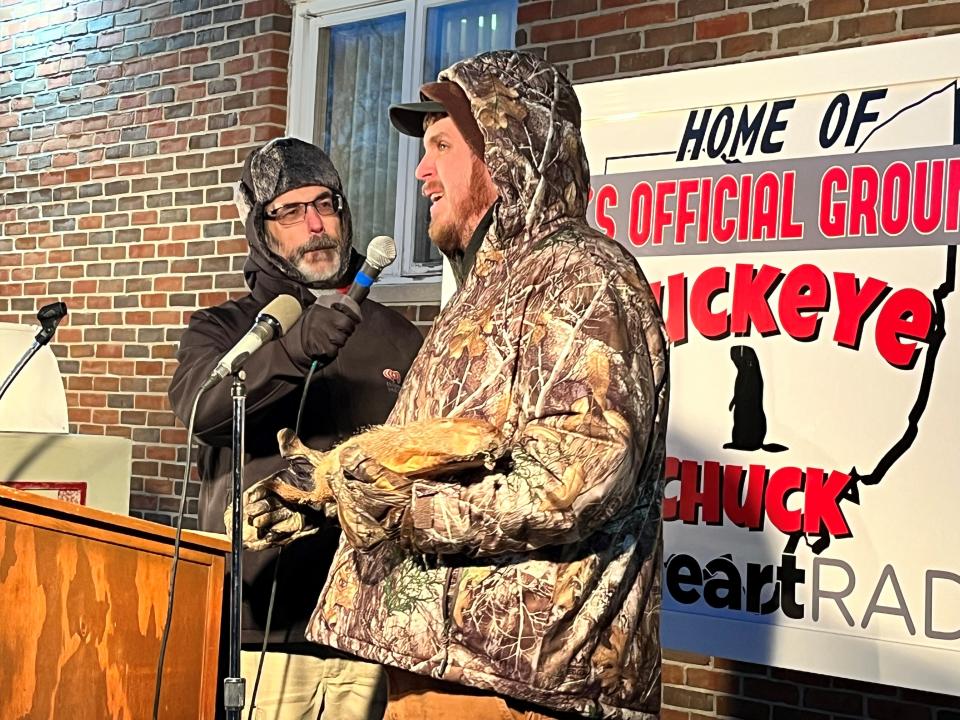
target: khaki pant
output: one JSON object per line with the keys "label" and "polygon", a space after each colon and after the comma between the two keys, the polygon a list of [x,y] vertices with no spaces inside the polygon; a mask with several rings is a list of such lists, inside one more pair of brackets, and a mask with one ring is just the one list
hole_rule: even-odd
{"label": "khaki pant", "polygon": [[557,711],[548,715],[529,708],[523,707],[521,703],[498,696],[491,693],[391,668],[386,668],[389,685],[388,702],[384,720],[565,720],[576,716]]}
{"label": "khaki pant", "polygon": [[[252,716],[254,720],[379,720],[383,716],[386,700],[386,679],[382,668],[376,664],[341,658],[320,658],[304,655],[291,655],[275,652],[266,652],[256,699],[256,707]],[[246,680],[246,698],[242,719],[247,720],[260,656],[259,651],[241,651],[241,674]]]}

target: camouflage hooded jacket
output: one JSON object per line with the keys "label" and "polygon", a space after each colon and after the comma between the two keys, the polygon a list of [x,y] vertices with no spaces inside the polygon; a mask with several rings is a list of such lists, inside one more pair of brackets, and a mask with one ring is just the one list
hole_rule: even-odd
{"label": "camouflage hooded jacket", "polygon": [[667,349],[660,315],[644,277],[628,253],[585,223],[589,173],[579,134],[579,105],[569,82],[547,64],[528,54],[494,51],[454,65],[439,76],[463,87],[485,139],[485,160],[502,198],[465,283],[437,319],[404,384],[388,425],[442,417],[481,418],[502,429],[510,444],[509,464],[491,470],[477,469],[414,484],[408,505],[403,509],[404,543],[385,542],[364,553],[342,541],[307,634],[310,639],[375,661],[563,710],[603,717],[653,719],[660,710],[660,593],[662,476],[667,405]]}

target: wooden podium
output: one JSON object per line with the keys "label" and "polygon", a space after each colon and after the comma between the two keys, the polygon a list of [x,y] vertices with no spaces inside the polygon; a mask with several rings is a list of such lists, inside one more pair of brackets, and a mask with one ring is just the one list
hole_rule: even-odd
{"label": "wooden podium", "polygon": [[[59,720],[150,720],[153,703],[160,643],[166,612],[175,530],[162,525],[37,496],[0,486],[0,720],[55,718]],[[162,720],[213,719],[216,692],[218,647],[225,557],[230,551],[229,541],[185,530],[182,537],[172,624],[166,654],[159,716]]]}

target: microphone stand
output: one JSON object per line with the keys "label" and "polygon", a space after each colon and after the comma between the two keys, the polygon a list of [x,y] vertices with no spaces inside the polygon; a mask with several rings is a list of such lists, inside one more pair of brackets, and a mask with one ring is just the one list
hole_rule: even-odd
{"label": "microphone stand", "polygon": [[233,485],[232,506],[230,614],[228,675],[224,680],[224,704],[227,720],[241,720],[245,699],[245,679],[241,677],[240,660],[242,590],[242,504],[246,391],[244,370],[238,370],[233,375],[231,393],[233,413],[232,434],[232,471]]}
{"label": "microphone stand", "polygon": [[2,386],[0,386],[0,397],[1,399],[21,371],[39,350],[44,345],[35,339],[32,344],[23,355],[3,382]]}

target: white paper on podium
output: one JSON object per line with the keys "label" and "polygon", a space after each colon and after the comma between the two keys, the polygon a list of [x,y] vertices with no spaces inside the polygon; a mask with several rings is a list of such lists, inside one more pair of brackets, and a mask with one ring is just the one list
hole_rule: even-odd
{"label": "white paper on podium", "polygon": [[[20,372],[0,401],[0,431],[55,433],[68,433],[67,405],[64,387],[56,358],[49,346],[43,346]],[[5,379],[32,344],[39,328],[0,322],[0,382]]]}

